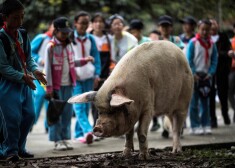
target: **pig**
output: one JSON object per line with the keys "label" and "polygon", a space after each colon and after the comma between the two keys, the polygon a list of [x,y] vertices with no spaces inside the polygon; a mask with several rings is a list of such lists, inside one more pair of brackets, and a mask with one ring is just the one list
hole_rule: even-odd
{"label": "pig", "polygon": [[68,101],[70,103],[82,103],[93,102],[98,110],[99,112],[99,117],[93,131],[93,135],[100,137],[120,136],[125,134],[125,145],[123,153],[124,157],[129,157],[134,149],[133,145],[134,125],[139,122],[137,130],[139,145],[139,159],[148,159],[149,156],[148,149],[147,135],[149,126],[153,115],[157,116],[164,115],[168,117],[172,125],[173,147],[172,151],[173,153],[181,151],[180,134],[183,124],[186,118],[189,105],[193,90],[193,76],[191,70],[184,54],[175,44],[167,41],[156,41],[142,44],[129,51],[117,64],[111,74],[98,91],[92,91],[71,97]]}

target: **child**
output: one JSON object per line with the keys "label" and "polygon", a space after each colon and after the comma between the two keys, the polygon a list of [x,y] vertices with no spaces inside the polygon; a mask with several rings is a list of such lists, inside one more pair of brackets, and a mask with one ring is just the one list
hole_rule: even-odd
{"label": "child", "polygon": [[138,40],[131,34],[125,31],[124,30],[124,21],[123,17],[117,14],[114,15],[113,15],[109,18],[110,20],[110,25],[113,36],[111,45],[112,53],[112,59],[114,62],[118,62],[127,52],[138,45]]}
{"label": "child", "polygon": [[[53,23],[50,23],[50,24],[47,31],[45,33],[41,33],[36,36],[32,41],[31,44],[32,56],[37,63],[39,68],[42,70],[43,70],[45,62],[45,55],[46,47],[49,41],[51,40],[53,31],[54,29]],[[47,110],[48,103],[47,100],[44,99],[46,93],[44,88],[39,82],[35,81],[35,86],[36,84],[37,88],[34,92],[34,100],[35,110],[36,116],[34,125],[35,124],[36,124],[40,115],[41,110],[43,106],[44,103],[46,107]],[[46,117],[44,121],[45,130],[46,134],[48,131],[48,127],[46,121]]]}
{"label": "child", "polygon": [[153,30],[149,33],[149,37],[151,41],[155,41],[160,40],[161,34],[158,30]]}
{"label": "child", "polygon": [[183,42],[185,46],[183,50],[183,51],[186,55],[186,51],[187,45],[191,38],[192,39],[195,35],[195,31],[194,33],[196,25],[196,21],[192,16],[189,16],[185,17],[186,18],[180,20],[180,24],[181,22],[182,24],[183,33],[179,36],[182,41]]}
{"label": "child", "polygon": [[142,21],[138,19],[134,19],[132,20],[131,21],[129,27],[129,32],[137,38],[138,42],[138,44],[143,44],[141,43],[152,41],[149,38],[142,35],[142,32],[144,28],[144,25]]}
{"label": "child", "polygon": [[[74,59],[74,54],[71,43],[69,39],[69,33],[73,31],[70,27],[68,19],[65,17],[60,17],[55,19],[53,23],[55,28],[54,33],[52,40],[48,43],[46,55],[45,60],[45,67],[46,77],[48,81],[48,85],[46,87],[46,92],[47,92],[46,96],[51,98],[56,97],[62,100],[67,101],[71,97],[73,92],[73,88],[76,84],[75,66],[85,65],[88,61],[93,61],[92,57],[85,58],[75,62]],[[62,113],[59,121],[55,124],[49,127],[49,140],[55,142],[55,150],[72,150],[73,148],[69,142],[71,138],[71,120],[73,112],[72,105],[67,103],[66,104]]]}
{"label": "child", "polygon": [[[88,57],[89,56],[93,57],[95,61],[94,64],[88,64],[85,66],[80,68],[80,67],[76,68],[76,86],[74,89],[74,94],[81,94],[85,92],[90,91],[97,87],[98,83],[100,79],[101,68],[100,57],[98,49],[97,49],[94,37],[86,32],[90,21],[90,17],[88,13],[83,11],[77,13],[74,19],[75,30],[74,33],[74,44],[73,46],[75,54],[75,60]],[[76,117],[75,134],[75,141],[83,143],[89,144],[93,142],[92,127],[88,119],[89,110],[90,108],[90,104],[75,104],[74,109]]]}
{"label": "child", "polygon": [[[174,36],[172,35],[173,27],[173,21],[172,17],[171,17],[167,15],[162,15],[164,16],[160,16],[158,22],[159,30],[161,35],[160,40],[165,40],[170,41],[180,48],[181,49],[185,48],[183,43],[178,36]],[[167,138],[169,137],[169,133],[168,130],[164,129],[163,128],[162,136],[163,138]],[[154,126],[155,124],[156,123],[157,125],[157,122],[155,122],[154,121]]]}
{"label": "child", "polygon": [[[0,104],[5,121],[6,125],[6,131],[8,135],[3,143],[0,153],[2,153],[7,160],[16,161],[20,158],[27,158],[34,157],[34,155],[26,151],[25,147],[26,143],[26,139],[29,132],[35,119],[35,115],[33,103],[32,91],[31,89],[35,90],[36,88],[33,82],[34,78],[46,85],[46,81],[42,72],[38,71],[35,63],[31,56],[30,42],[28,38],[23,31],[18,28],[22,25],[24,14],[24,8],[21,2],[17,0],[8,0],[3,2],[2,6],[2,10],[3,16],[5,23],[3,27],[0,31],[1,35],[6,37],[4,41],[1,37],[0,50],[0,70],[1,74],[0,87],[1,92],[0,95]],[[10,51],[6,50],[7,46],[3,45],[7,42],[11,44],[7,45],[10,46]]]}
{"label": "child", "polygon": [[[205,134],[211,134],[211,129],[209,109],[209,100],[208,91],[203,88],[206,86],[200,87],[201,83],[205,83],[205,81],[211,82],[211,77],[215,74],[217,65],[217,55],[218,57],[217,50],[215,44],[211,41],[210,37],[210,33],[211,23],[209,20],[200,20],[198,23],[198,32],[195,37],[196,38],[191,39],[188,45],[187,54],[187,58],[193,73],[195,82],[194,91],[190,106],[190,115],[191,129],[191,133],[196,135]],[[199,109],[202,109],[200,118]],[[199,108],[199,99],[201,104]]]}
{"label": "child", "polygon": [[[108,77],[110,73],[110,67],[109,69],[111,62],[111,37],[105,30],[105,28],[106,24],[105,19],[102,13],[95,13],[93,17],[91,19],[92,25],[92,29],[91,34],[93,34],[96,44],[98,50],[100,54],[101,65],[101,69],[100,80],[97,87],[93,89],[97,91]],[[92,105],[92,113],[94,121],[94,125],[92,126],[95,126],[97,118],[98,118],[98,112],[93,104]],[[94,140],[98,140],[99,139],[98,137],[94,137]]]}
{"label": "child", "polygon": [[171,17],[167,15],[162,15],[164,16],[160,16],[158,22],[159,29],[161,36],[160,40],[166,40],[170,41],[176,45],[180,48],[182,49],[184,48],[184,44],[180,39],[178,36],[174,36],[172,35],[173,27],[173,21],[172,17]]}

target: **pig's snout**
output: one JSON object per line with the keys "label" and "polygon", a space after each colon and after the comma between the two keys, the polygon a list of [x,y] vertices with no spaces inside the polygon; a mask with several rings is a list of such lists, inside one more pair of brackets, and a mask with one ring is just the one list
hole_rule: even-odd
{"label": "pig's snout", "polygon": [[95,126],[93,130],[93,134],[98,137],[102,137],[104,134],[104,133],[103,129],[99,126]]}

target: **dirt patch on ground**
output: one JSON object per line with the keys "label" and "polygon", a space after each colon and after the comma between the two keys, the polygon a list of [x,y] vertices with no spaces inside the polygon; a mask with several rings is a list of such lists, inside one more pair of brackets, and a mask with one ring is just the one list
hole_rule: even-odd
{"label": "dirt patch on ground", "polygon": [[102,167],[113,168],[146,167],[172,168],[198,168],[218,167],[235,168],[235,151],[231,144],[216,144],[214,145],[206,145],[186,147],[183,148],[183,152],[179,154],[171,154],[170,148],[160,149],[149,149],[150,157],[148,160],[144,161],[138,159],[138,151],[133,152],[131,157],[127,159],[123,157],[121,152],[113,152],[98,154],[93,154],[70,156],[58,157],[44,158],[24,160],[21,160],[15,163],[11,163],[2,161],[0,164],[0,168],[32,168],[30,167],[39,168],[55,168],[68,167],[75,168],[79,167],[96,168]]}

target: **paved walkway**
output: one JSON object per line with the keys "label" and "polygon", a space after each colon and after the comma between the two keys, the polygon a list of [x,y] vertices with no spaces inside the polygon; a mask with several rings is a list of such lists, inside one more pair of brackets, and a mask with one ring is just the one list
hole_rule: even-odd
{"label": "paved walkway", "polygon": [[[124,142],[125,140],[121,138],[107,138],[101,141],[95,142],[93,144],[89,145],[78,143],[71,142],[75,150],[65,151],[53,151],[54,143],[49,141],[48,140],[48,135],[44,133],[43,120],[44,115],[41,115],[38,123],[34,126],[33,131],[29,134],[27,144],[27,148],[30,152],[34,153],[36,158],[45,157],[50,157],[61,156],[82,154],[95,153],[99,153],[115,151],[123,151]],[[229,142],[235,142],[235,124],[233,123],[229,126],[225,126],[222,119],[220,110],[217,108],[217,112],[219,128],[212,130],[214,134],[210,135],[194,136],[189,134],[189,129],[185,129],[184,137],[181,142],[183,146],[189,145],[204,144],[216,143]],[[161,129],[156,132],[149,132],[148,136],[149,148],[163,148],[172,145],[172,141],[171,134],[169,139],[163,139],[161,136]],[[134,142],[135,150],[139,150],[137,137],[135,133]],[[230,118],[233,118],[232,110],[229,110]],[[72,124],[72,130],[74,127],[75,119],[73,117]]]}

